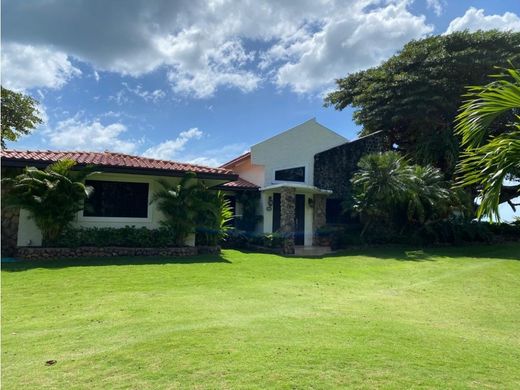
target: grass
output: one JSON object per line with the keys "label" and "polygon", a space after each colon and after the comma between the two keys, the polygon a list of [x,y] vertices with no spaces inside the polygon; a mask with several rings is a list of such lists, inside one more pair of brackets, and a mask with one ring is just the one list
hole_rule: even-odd
{"label": "grass", "polygon": [[[291,388],[520,388],[520,244],[432,249],[407,252],[404,248],[375,249],[337,254],[320,259],[285,258],[281,256],[224,251],[220,256],[204,256],[188,259],[135,259],[83,260],[4,264],[2,274],[2,384],[4,389],[68,389]],[[56,359],[56,365],[46,366],[45,361]]]}

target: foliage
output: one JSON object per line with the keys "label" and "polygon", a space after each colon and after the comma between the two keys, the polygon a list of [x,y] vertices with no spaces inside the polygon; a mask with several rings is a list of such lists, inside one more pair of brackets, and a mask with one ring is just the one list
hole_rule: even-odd
{"label": "foliage", "polygon": [[76,164],[73,160],[61,160],[42,170],[32,167],[28,167],[20,174],[13,178],[4,178],[1,183],[9,187],[5,200],[8,205],[19,207],[27,210],[42,233],[44,243],[54,241],[75,217],[77,212],[83,209],[83,202],[92,192],[92,187],[85,186],[84,179],[94,172],[92,167],[79,170],[73,170]]}
{"label": "foliage", "polygon": [[241,193],[237,194],[236,199],[242,206],[242,216],[235,219],[235,226],[238,230],[242,230],[248,232],[254,232],[258,223],[263,219],[262,215],[258,215],[257,209],[259,204],[260,194],[258,191],[244,191]]}
{"label": "foliage", "polygon": [[260,247],[275,249],[283,248],[284,239],[283,235],[276,233],[267,233],[257,234],[236,229],[231,229],[228,235],[222,242],[222,246],[226,248],[239,249],[252,249],[256,250]]}
{"label": "foliage", "polygon": [[350,106],[355,107],[354,120],[363,127],[362,135],[369,134],[379,130],[385,130],[391,141],[397,145],[399,150],[417,163],[423,165],[432,164],[442,170],[448,177],[452,176],[458,157],[458,143],[453,133],[453,122],[461,102],[461,97],[467,85],[481,85],[485,83],[488,74],[497,66],[507,66],[508,60],[515,61],[520,60],[520,32],[479,31],[474,33],[464,32],[457,32],[448,35],[434,36],[410,42],[398,53],[379,66],[352,74],[336,81],[338,90],[329,94],[325,99],[325,106],[333,105],[338,111]]}
{"label": "foliage", "polygon": [[175,241],[178,246],[184,245],[187,238],[190,234],[195,234],[198,229],[202,236],[202,240],[206,239],[210,245],[225,234],[226,228],[225,223],[232,217],[229,205],[221,193],[209,190],[201,181],[197,180],[195,174],[191,173],[184,176],[178,184],[172,184],[164,180],[158,181],[162,188],[152,196],[152,202],[157,202],[157,208],[165,215],[165,220],[161,221],[162,225],[169,228],[175,232]]}
{"label": "foliage", "polygon": [[59,247],[68,247],[70,248],[83,246],[102,247],[116,246],[117,247],[170,247],[175,246],[176,242],[175,237],[175,232],[167,227],[163,227],[156,229],[148,229],[145,227],[126,226],[122,228],[115,228],[109,227],[101,228],[97,227],[87,228],[70,228],[65,230],[56,240],[48,243],[48,246]]}
{"label": "foliage", "polygon": [[506,223],[493,224],[488,222],[472,221],[462,218],[450,218],[441,220],[436,220],[414,229],[406,229],[402,231],[397,231],[384,224],[375,225],[371,229],[369,234],[362,234],[362,224],[352,224],[340,226],[328,226],[323,228],[320,233],[328,237],[332,249],[348,248],[353,246],[394,244],[427,246],[436,245],[458,245],[466,243],[485,243],[509,241],[520,241],[520,224]]}
{"label": "foliage", "polygon": [[22,135],[28,134],[33,129],[43,121],[38,115],[38,111],[36,107],[38,103],[34,98],[10,90],[0,86],[1,92],[1,148],[4,149],[6,140],[15,141]]}
{"label": "foliage", "polygon": [[[460,113],[457,117],[455,131],[462,137],[462,146],[466,147],[462,153],[457,172],[460,176],[458,184],[462,186],[478,185],[480,204],[477,211],[478,219],[484,216],[492,220],[500,220],[498,208],[500,203],[508,201],[513,208],[512,199],[520,195],[520,135],[520,117],[518,113],[520,109],[520,73],[518,69],[507,69],[507,74],[499,75],[499,79],[484,86],[473,86],[468,88],[467,100],[461,107]],[[504,186],[505,179],[512,181],[517,185]],[[509,121],[499,120],[505,116]]]}
{"label": "foliage", "polygon": [[221,191],[202,191],[201,195],[208,206],[205,210],[198,214],[196,232],[197,230],[196,241],[197,245],[217,245],[221,240],[227,236],[227,232],[230,228],[228,223],[233,217],[233,212],[229,202]]}
{"label": "foliage", "polygon": [[382,225],[390,229],[400,230],[408,226],[420,226],[429,221],[443,217],[451,211],[450,206],[451,196],[439,170],[430,166],[424,167],[417,165],[412,165],[398,153],[390,152],[370,154],[361,158],[358,164],[359,169],[351,179],[353,191],[354,212],[358,214],[364,226],[363,233],[368,229],[374,228]]}

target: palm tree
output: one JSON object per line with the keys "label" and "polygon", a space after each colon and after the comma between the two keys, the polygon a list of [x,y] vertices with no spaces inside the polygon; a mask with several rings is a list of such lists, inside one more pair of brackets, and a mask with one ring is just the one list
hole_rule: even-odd
{"label": "palm tree", "polygon": [[162,188],[153,195],[151,202],[157,202],[158,209],[163,213],[165,220],[161,222],[163,226],[170,228],[174,234],[176,244],[180,246],[184,245],[188,235],[201,231],[206,235],[210,243],[214,243],[225,234],[226,229],[225,224],[232,216],[231,210],[222,193],[209,190],[206,186],[195,178],[195,174],[191,173],[184,176],[178,184],[171,184],[164,180],[158,181]]}
{"label": "palm tree", "polygon": [[[520,195],[520,186],[518,182],[520,178],[520,117],[518,113],[520,106],[520,73],[518,69],[507,69],[505,74],[499,75],[497,80],[484,86],[474,86],[468,88],[467,100],[461,107],[461,111],[457,117],[455,130],[462,138],[462,146],[466,148],[461,154],[461,158],[457,170],[459,186],[477,186],[480,204],[477,210],[478,219],[485,216],[492,220],[500,220],[498,209],[499,204],[507,201],[515,210],[514,198]],[[516,184],[510,185],[504,185],[508,181]]]}
{"label": "palm tree", "polygon": [[361,221],[364,225],[363,235],[368,228],[377,225],[384,225],[391,228],[400,228],[401,232],[405,228],[412,225],[422,225],[434,218],[439,218],[445,215],[445,210],[451,198],[442,174],[439,169],[429,166],[412,165],[397,152],[385,152],[385,153],[365,155],[358,163],[359,170],[354,174],[351,180],[353,192],[354,209],[360,216]]}
{"label": "palm tree", "polygon": [[386,152],[379,154],[370,154],[361,158],[358,164],[359,169],[353,176],[351,180],[354,202],[353,210],[360,216],[361,221],[364,225],[363,233],[371,226],[376,223],[391,224],[392,210],[398,205],[403,203],[407,198],[406,193],[410,186],[410,172],[408,168],[408,164],[404,158],[396,152]]}
{"label": "palm tree", "polygon": [[92,187],[85,186],[84,179],[93,173],[93,168],[89,167],[79,170],[72,170],[77,162],[70,160],[61,160],[42,170],[32,167],[25,168],[23,173],[13,178],[4,178],[1,183],[9,187],[5,200],[9,206],[26,209],[42,233],[44,243],[51,243],[60,236],[64,229],[68,227],[74,218],[77,212],[83,209],[84,201],[93,191]]}

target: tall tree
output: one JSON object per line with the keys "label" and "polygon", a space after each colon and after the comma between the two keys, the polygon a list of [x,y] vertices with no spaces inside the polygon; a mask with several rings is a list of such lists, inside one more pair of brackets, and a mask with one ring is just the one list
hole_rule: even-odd
{"label": "tall tree", "polygon": [[[473,86],[468,88],[467,101],[462,105],[461,110],[456,119],[456,132],[461,136],[464,149],[458,166],[459,184],[463,186],[474,185],[478,186],[480,202],[477,212],[478,217],[486,216],[492,220],[500,220],[498,209],[500,203],[508,202],[514,210],[519,205],[513,202],[514,198],[520,195],[520,71],[516,69],[508,69],[506,74],[498,75],[499,79],[484,86]],[[505,184],[506,178],[510,184]]]}
{"label": "tall tree", "polygon": [[38,115],[37,104],[39,102],[30,96],[12,91],[0,86],[1,92],[1,148],[4,149],[6,140],[15,141],[22,135],[30,133],[42,120]]}
{"label": "tall tree", "polygon": [[349,75],[336,81],[338,90],[329,94],[325,99],[325,106],[333,105],[338,111],[350,106],[355,107],[354,120],[363,127],[361,134],[366,135],[379,130],[385,130],[398,149],[420,165],[432,164],[441,169],[448,177],[452,176],[458,157],[458,141],[453,132],[453,123],[467,85],[481,85],[486,83],[495,66],[507,66],[508,61],[520,62],[520,33],[491,31],[473,33],[460,32],[413,41],[405,45],[401,51],[379,66]]}

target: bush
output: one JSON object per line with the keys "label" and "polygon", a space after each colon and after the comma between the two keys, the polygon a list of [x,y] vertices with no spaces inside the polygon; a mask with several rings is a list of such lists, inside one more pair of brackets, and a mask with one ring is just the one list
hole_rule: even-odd
{"label": "bush", "polygon": [[404,230],[398,233],[384,224],[374,225],[362,235],[362,228],[361,224],[341,225],[329,225],[319,229],[318,234],[329,238],[332,249],[346,248],[350,246],[392,244],[401,244],[424,245],[444,244],[485,243],[508,240],[520,240],[520,224],[514,223],[507,223],[495,224],[487,222],[467,221],[456,219],[452,220],[445,220],[427,224],[417,230]]}
{"label": "bush", "polygon": [[122,228],[99,228],[95,227],[91,228],[72,228],[65,231],[54,242],[49,242],[47,246],[58,247],[77,247],[82,246],[105,247],[109,246],[126,247],[172,247],[176,246],[176,237],[174,231],[169,228],[163,227],[156,229],[148,229],[144,227],[126,226]]}
{"label": "bush", "polygon": [[221,241],[221,246],[225,248],[236,249],[248,249],[253,246],[257,246],[275,249],[283,247],[284,239],[283,235],[276,233],[261,234],[249,233],[245,231],[236,229],[231,229],[228,233],[227,237]]}

